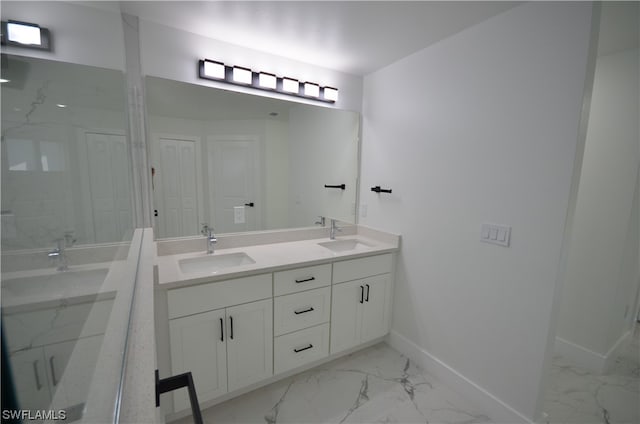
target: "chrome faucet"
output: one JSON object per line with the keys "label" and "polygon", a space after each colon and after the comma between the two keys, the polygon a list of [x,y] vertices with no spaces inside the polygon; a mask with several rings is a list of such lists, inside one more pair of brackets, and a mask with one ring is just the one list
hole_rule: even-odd
{"label": "chrome faucet", "polygon": [[323,216],[318,216],[319,220],[314,223],[315,225],[319,225],[323,227],[325,226],[325,224],[326,218]]}
{"label": "chrome faucet", "polygon": [[48,257],[56,261],[58,265],[56,269],[58,271],[67,271],[69,268],[67,263],[67,259],[65,251],[64,239],[55,239],[56,247],[48,252]]}
{"label": "chrome faucet", "polygon": [[203,226],[201,233],[206,237],[207,237],[207,254],[213,254],[214,252],[214,246],[217,242],[217,238],[215,236],[213,232],[214,230],[213,228],[208,226],[208,224],[202,224]]}
{"label": "chrome faucet", "polygon": [[64,237],[54,240],[56,247],[47,253],[48,257],[57,262],[57,271],[65,271],[69,270],[66,252],[66,248],[71,247],[75,244],[76,240],[74,237],[74,230],[64,231]]}
{"label": "chrome faucet", "polygon": [[342,232],[342,228],[341,228],[336,225],[337,221],[336,219],[331,219],[331,223],[330,232],[329,236],[330,240],[335,240],[336,231],[337,232]]}

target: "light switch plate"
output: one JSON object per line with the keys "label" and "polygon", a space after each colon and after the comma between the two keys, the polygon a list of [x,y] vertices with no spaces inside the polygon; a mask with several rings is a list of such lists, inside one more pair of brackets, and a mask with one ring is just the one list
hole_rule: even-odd
{"label": "light switch plate", "polygon": [[506,247],[509,247],[510,243],[510,239],[511,227],[507,226],[491,224],[485,224],[482,224],[481,231],[481,241]]}

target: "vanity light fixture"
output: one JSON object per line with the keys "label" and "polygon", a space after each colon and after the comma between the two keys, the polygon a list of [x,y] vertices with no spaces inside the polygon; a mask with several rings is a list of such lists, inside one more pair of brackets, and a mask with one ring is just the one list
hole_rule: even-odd
{"label": "vanity light fixture", "polygon": [[51,51],[50,34],[49,29],[43,28],[36,24],[11,20],[1,22],[1,43],[5,45]]}
{"label": "vanity light fixture", "polygon": [[305,82],[304,85],[304,93],[306,96],[315,97],[319,97],[320,93],[320,89],[319,85],[313,83]]}
{"label": "vanity light fixture", "polygon": [[6,83],[11,81],[3,78],[0,78],[0,83]]}
{"label": "vanity light fixture", "polygon": [[263,72],[259,72],[259,79],[258,83],[261,88],[269,89],[274,90],[277,88],[277,79],[276,75],[268,73]]}
{"label": "vanity light fixture", "polygon": [[198,62],[200,78],[211,80],[263,90],[270,91],[327,103],[335,103],[338,98],[338,89],[331,87],[324,87],[314,82],[307,82],[301,83],[298,79],[287,77],[280,77],[274,74],[267,72],[256,72],[246,67],[231,65],[227,65],[219,61],[205,59]]}
{"label": "vanity light fixture", "polygon": [[234,82],[242,84],[250,85],[252,82],[252,70],[247,68],[235,66],[234,65],[232,77]]}
{"label": "vanity light fixture", "polygon": [[203,75],[207,78],[220,79],[225,80],[225,65],[221,62],[205,60],[202,67],[201,72],[201,78]]}
{"label": "vanity light fixture", "polygon": [[281,80],[283,81],[282,89],[287,92],[296,94],[299,93],[299,81],[295,79],[285,77]]}
{"label": "vanity light fixture", "polygon": [[324,98],[329,101],[333,101],[334,102],[338,100],[338,89],[331,87],[324,87],[323,90]]}

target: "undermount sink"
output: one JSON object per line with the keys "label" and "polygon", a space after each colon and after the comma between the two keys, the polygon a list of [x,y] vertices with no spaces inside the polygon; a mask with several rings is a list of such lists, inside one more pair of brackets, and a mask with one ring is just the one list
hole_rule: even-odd
{"label": "undermount sink", "polygon": [[97,292],[103,283],[108,272],[107,268],[88,270],[76,270],[72,268],[68,271],[62,272],[54,271],[50,274],[30,277],[21,277],[14,279],[7,280],[2,282],[2,289],[5,294],[11,296],[21,296],[44,295],[61,296],[73,293],[83,294]]}
{"label": "undermount sink", "polygon": [[178,261],[179,266],[181,271],[185,273],[215,273],[223,269],[243,265],[253,264],[256,262],[244,252],[236,252],[238,253],[220,254],[215,254],[193,258],[182,259]]}
{"label": "undermount sink", "polygon": [[356,239],[345,239],[343,240],[335,240],[324,242],[318,243],[319,245],[336,253],[346,252],[353,251],[362,251],[367,250],[373,246]]}

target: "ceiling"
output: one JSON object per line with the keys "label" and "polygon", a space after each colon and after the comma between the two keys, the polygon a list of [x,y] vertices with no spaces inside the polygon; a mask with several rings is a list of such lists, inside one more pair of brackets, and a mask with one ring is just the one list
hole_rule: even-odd
{"label": "ceiling", "polygon": [[402,58],[509,9],[518,3],[474,1],[469,2],[393,1],[133,1],[124,1],[119,4],[122,11],[150,21],[242,46],[355,75],[366,75]]}

